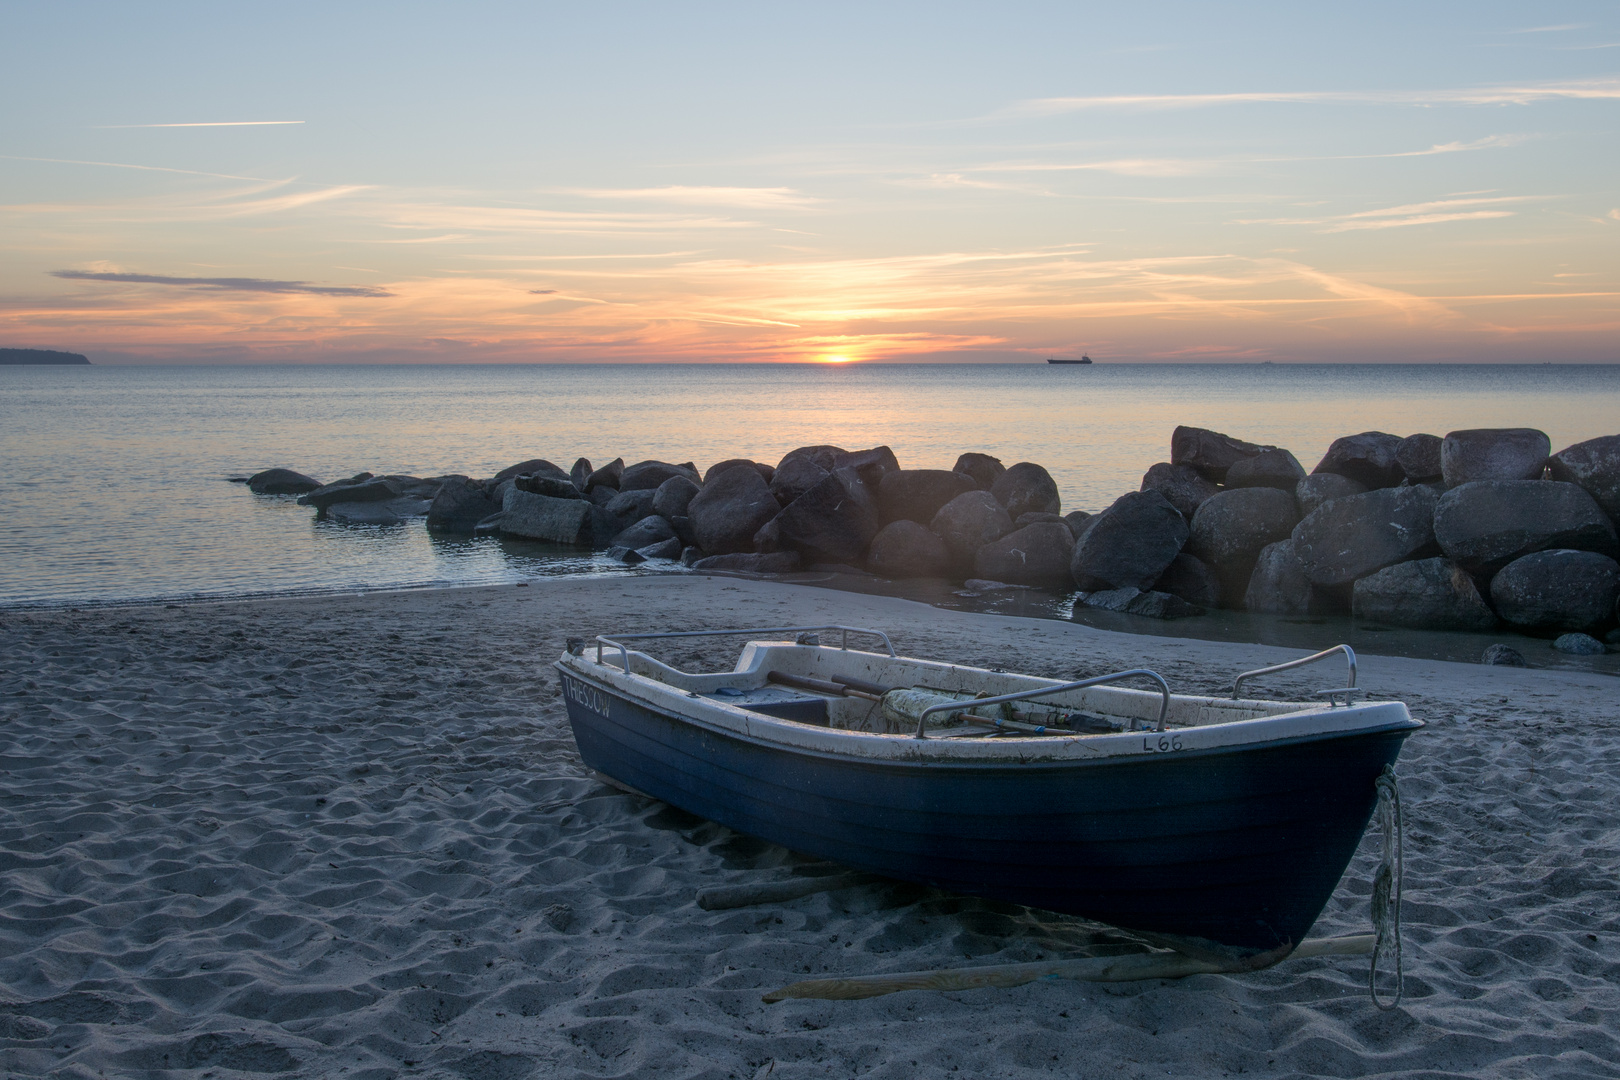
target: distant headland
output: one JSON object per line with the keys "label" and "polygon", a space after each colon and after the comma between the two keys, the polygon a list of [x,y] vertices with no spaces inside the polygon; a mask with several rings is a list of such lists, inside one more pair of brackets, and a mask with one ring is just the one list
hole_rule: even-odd
{"label": "distant headland", "polygon": [[28,365],[35,364],[58,365],[90,365],[88,358],[81,354],[51,350],[10,348],[0,348],[0,365]]}

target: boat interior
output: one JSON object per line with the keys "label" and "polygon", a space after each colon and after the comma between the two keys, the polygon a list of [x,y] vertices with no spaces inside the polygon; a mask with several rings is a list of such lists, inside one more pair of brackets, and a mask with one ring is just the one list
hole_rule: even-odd
{"label": "boat interior", "polygon": [[[639,638],[710,636],[713,632],[664,635],[620,635],[596,639],[588,652],[581,638],[570,644],[575,655],[699,698],[798,723],[873,734],[912,735],[924,729],[929,737],[1024,737],[1096,735],[1210,725],[1320,709],[1332,702],[1296,702],[1173,694],[1157,674],[1137,668],[1117,676],[1138,686],[1106,684],[1084,686],[1018,673],[900,657],[889,652],[859,651],[842,644],[821,644],[820,634],[801,634],[797,639],[747,641],[731,671],[684,672],[629,644]],[[1028,693],[1041,696],[1009,701],[994,700]]]}

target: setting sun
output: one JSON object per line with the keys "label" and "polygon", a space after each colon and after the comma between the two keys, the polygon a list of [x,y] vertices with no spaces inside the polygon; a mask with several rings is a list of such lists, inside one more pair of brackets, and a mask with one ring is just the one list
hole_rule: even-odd
{"label": "setting sun", "polygon": [[849,356],[841,354],[830,354],[823,357],[821,362],[832,364],[843,364],[852,362],[853,358]]}

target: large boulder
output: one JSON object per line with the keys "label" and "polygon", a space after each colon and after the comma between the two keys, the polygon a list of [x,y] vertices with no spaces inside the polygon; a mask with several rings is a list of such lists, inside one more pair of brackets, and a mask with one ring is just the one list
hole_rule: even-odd
{"label": "large boulder", "polygon": [[1397,485],[1405,477],[1395,457],[1403,441],[1401,437],[1381,432],[1371,431],[1335,439],[1312,473],[1333,473],[1358,481],[1371,490]]}
{"label": "large boulder", "polygon": [[527,492],[560,498],[585,499],[586,497],[571,481],[543,473],[536,473],[509,478],[511,485]]}
{"label": "large boulder", "polygon": [[594,470],[588,458],[580,457],[575,462],[569,472],[571,482],[581,491],[585,491],[589,478]]}
{"label": "large boulder", "polygon": [[314,491],[323,486],[318,480],[293,470],[282,468],[272,468],[254,474],[248,478],[247,485],[249,490],[257,494],[274,495],[300,495]]}
{"label": "large boulder", "polygon": [[1189,465],[1158,463],[1150,467],[1143,477],[1140,487],[1140,491],[1156,491],[1167,499],[1188,521],[1203,502],[1219,492],[1220,488]]}
{"label": "large boulder", "polygon": [[1318,608],[1316,592],[1295,552],[1293,540],[1285,539],[1266,546],[1259,554],[1245,590],[1243,606],[1250,612],[1277,615],[1301,615],[1311,613]]}
{"label": "large boulder", "polygon": [[652,505],[653,512],[668,518],[686,515],[690,503],[700,490],[700,486],[687,477],[683,475],[670,477],[655,489]]}
{"label": "large boulder", "polygon": [[930,529],[943,540],[954,564],[960,569],[970,569],[978,549],[1005,536],[1014,530],[1013,520],[990,492],[981,490],[958,495],[942,507],[930,522]]}
{"label": "large boulder", "polygon": [[1473,578],[1454,562],[1442,556],[1394,564],[1354,582],[1352,597],[1352,613],[1359,618],[1402,627],[1431,630],[1488,631],[1496,625],[1496,617],[1479,593]]}
{"label": "large boulder", "polygon": [[959,455],[952,471],[966,474],[973,479],[977,487],[982,490],[989,490],[1006,469],[1000,459],[983,453],[972,452]]}
{"label": "large boulder", "polygon": [[731,469],[715,477],[688,504],[688,513],[699,547],[711,556],[751,551],[755,533],[779,512],[780,508],[765,481],[757,471],[749,469]]}
{"label": "large boulder", "polygon": [[569,473],[548,460],[536,458],[524,461],[508,467],[497,473],[493,479],[499,481],[519,476],[541,474],[551,476],[565,480],[569,480]]}
{"label": "large boulder", "polygon": [[1157,581],[1152,586],[1151,591],[1176,596],[1198,608],[1210,608],[1218,605],[1220,596],[1219,583],[1215,575],[1203,561],[1194,556],[1183,553],[1177,555]]}
{"label": "large boulder", "polygon": [[1452,432],[1445,436],[1441,448],[1442,476],[1446,485],[1453,488],[1473,481],[1510,481],[1535,480],[1541,477],[1551,451],[1549,437],[1537,429],[1516,428],[1512,429],[1472,429]]}
{"label": "large boulder", "polygon": [[1273,447],[1243,441],[1212,430],[1178,425],[1173,432],[1171,442],[1171,464],[1189,466],[1206,478],[1217,483],[1224,481],[1227,470],[1238,461],[1258,454]]}
{"label": "large boulder", "polygon": [[1229,488],[1270,487],[1292,493],[1300,481],[1306,477],[1306,472],[1292,453],[1286,449],[1274,448],[1236,462],[1228,469],[1225,479],[1225,486]]}
{"label": "large boulder", "polygon": [[755,553],[751,552],[716,555],[699,558],[689,564],[693,570],[700,571],[714,570],[742,573],[767,574],[791,573],[800,569],[802,561],[798,551],[782,551],[773,553]]}
{"label": "large boulder", "polygon": [[400,497],[403,493],[399,484],[387,477],[373,477],[363,474],[367,479],[338,481],[318,488],[297,498],[297,504],[324,509],[338,503],[386,502]]}
{"label": "large boulder", "polygon": [[669,521],[660,515],[652,514],[640,520],[614,536],[610,541],[611,546],[621,546],[632,549],[640,549],[672,539],[676,538],[676,533]]}
{"label": "large boulder", "polygon": [[1616,555],[1616,529],[1589,494],[1575,484],[1536,480],[1466,482],[1441,496],[1434,515],[1434,535],[1446,555],[1469,570],[1490,574],[1523,555],[1550,548],[1568,548]]}
{"label": "large boulder", "polygon": [[855,474],[875,495],[882,478],[892,472],[899,471],[899,464],[891,449],[885,445],[866,450],[850,452],[836,457],[830,470],[834,472],[841,470]]}
{"label": "large boulder", "polygon": [[656,498],[656,491],[644,489],[620,491],[605,503],[605,508],[609,514],[627,524],[635,522],[655,512],[653,504]]}
{"label": "large boulder", "polygon": [[503,534],[564,544],[590,546],[595,540],[593,505],[586,500],[558,498],[527,492],[514,487],[506,490],[499,527]]}
{"label": "large boulder", "polygon": [[990,491],[1007,510],[1009,516],[1015,519],[1021,515],[1033,511],[1043,511],[1056,514],[1061,512],[1061,502],[1057,486],[1045,468],[1035,463],[1021,462],[1013,466],[995,480]]}
{"label": "large boulder", "polygon": [[1611,520],[1620,522],[1620,434],[1596,438],[1572,445],[1551,457],[1547,463],[1553,479],[1578,485],[1588,493]]}
{"label": "large boulder", "polygon": [[1008,583],[1063,589],[1072,584],[1069,570],[1074,544],[1073,537],[1065,523],[1040,522],[1015,531],[979,549],[974,558],[974,576]]}
{"label": "large boulder", "polygon": [[1307,516],[1329,500],[1362,493],[1369,489],[1358,481],[1332,473],[1318,473],[1306,477],[1298,482],[1294,490],[1297,504],[1302,517]]}
{"label": "large boulder", "polygon": [[1075,544],[1070,565],[1071,575],[1078,588],[1087,591],[1116,589],[1130,587],[1147,591],[1164,574],[1189,538],[1189,526],[1180,512],[1158,491],[1135,491],[1120,497],[1097,517],[1097,522],[1086,530],[1084,539]]}
{"label": "large boulder", "polygon": [[797,550],[810,562],[856,563],[860,561],[879,528],[876,502],[867,486],[853,469],[838,468],[782,510],[777,518],[782,544]]}
{"label": "large boulder", "polygon": [[465,476],[454,475],[445,477],[427,512],[426,527],[428,531],[438,533],[472,533],[478,522],[500,510],[500,506],[488,498],[483,487]]}
{"label": "large boulder", "polygon": [[[777,466],[769,483],[769,490],[782,506],[788,505],[822,481],[829,473],[829,468],[823,466],[816,454],[796,454],[789,455]],[[831,455],[826,457],[830,464]]]}
{"label": "large boulder", "polygon": [[1405,477],[1415,483],[1443,478],[1442,455],[1442,438],[1431,434],[1415,434],[1404,438],[1396,449],[1395,458]]}
{"label": "large boulder", "polygon": [[1205,614],[1205,609],[1173,594],[1156,591],[1145,591],[1132,587],[1112,590],[1103,590],[1079,594],[1075,602],[1076,609],[1086,607],[1161,619],[1172,619]]}
{"label": "large boulder", "polygon": [[1222,602],[1228,606],[1238,606],[1242,601],[1258,556],[1267,545],[1288,538],[1299,517],[1292,493],[1268,487],[1225,490],[1205,501],[1192,518],[1186,550],[1207,564],[1220,582]]}
{"label": "large boulder", "polygon": [[1429,555],[1434,541],[1434,516],[1439,494],[1427,485],[1380,489],[1328,501],[1300,521],[1291,534],[1295,551],[1312,583],[1319,586],[1346,585],[1390,565]]}
{"label": "large boulder", "polygon": [[747,459],[728,459],[711,466],[704,474],[704,482],[733,467],[745,466],[753,468],[760,473],[762,477],[767,483],[771,482],[776,471],[772,466]]}
{"label": "large boulder", "polygon": [[898,519],[883,527],[872,540],[867,557],[867,568],[873,573],[890,579],[944,576],[950,568],[951,556],[943,540],[926,526],[909,519]]}
{"label": "large boulder", "polygon": [[621,492],[636,490],[656,490],[664,481],[677,476],[683,477],[697,484],[700,478],[695,469],[660,461],[649,460],[627,467],[621,476],[618,487]]}
{"label": "large boulder", "polygon": [[784,455],[776,467],[777,472],[781,470],[789,460],[796,458],[807,458],[817,465],[824,471],[830,471],[835,461],[849,452],[842,448],[830,445],[822,444],[797,448]]}
{"label": "large boulder", "polygon": [[1610,621],[1620,592],[1620,562],[1596,552],[1560,549],[1536,552],[1509,563],[1491,581],[1490,594],[1498,612],[1505,621],[1525,629],[1588,630]]}
{"label": "large boulder", "polygon": [[611,488],[615,490],[619,488],[625,468],[623,458],[617,458],[608,464],[591,472],[586,481],[585,490],[588,494],[601,487]]}
{"label": "large boulder", "polygon": [[880,516],[884,524],[900,520],[907,520],[927,525],[944,505],[957,496],[978,489],[974,480],[965,474],[954,471],[921,469],[917,470],[896,470],[883,475],[876,489]]}

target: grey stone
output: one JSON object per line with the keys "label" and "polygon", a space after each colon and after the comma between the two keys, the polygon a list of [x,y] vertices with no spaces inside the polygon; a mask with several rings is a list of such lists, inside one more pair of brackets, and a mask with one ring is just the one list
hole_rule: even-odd
{"label": "grey stone", "polygon": [[1520,667],[1527,667],[1527,662],[1524,656],[1518,651],[1504,644],[1496,643],[1486,648],[1481,657],[1480,663],[1486,665]]}
{"label": "grey stone", "polygon": [[305,494],[316,490],[323,486],[318,480],[301,473],[286,468],[273,468],[253,474],[246,481],[249,490],[257,494],[274,495],[296,495]]}
{"label": "grey stone", "polygon": [[637,553],[645,559],[666,559],[673,560],[679,558],[683,548],[682,542],[675,536],[662,541],[637,549]]}
{"label": "grey stone", "polygon": [[666,480],[655,490],[652,506],[652,511],[668,518],[686,515],[690,503],[700,490],[700,486],[685,476],[675,476]]}
{"label": "grey stone", "polygon": [[322,508],[321,517],[344,524],[359,525],[397,525],[402,519],[389,503],[377,502],[338,502]]}
{"label": "grey stone", "polygon": [[1102,512],[1074,546],[1069,572],[1079,589],[1090,591],[1132,587],[1143,590],[1151,588],[1178,555],[1190,536],[1187,521],[1161,493],[1152,490],[1127,493]]}
{"label": "grey stone", "polygon": [[1077,607],[1087,607],[1166,620],[1205,614],[1205,609],[1182,598],[1165,592],[1140,590],[1134,587],[1080,593],[1075,602]]}
{"label": "grey stone", "polygon": [[653,505],[657,491],[648,489],[636,489],[634,490],[621,490],[604,504],[606,511],[627,526],[655,512]]}
{"label": "grey stone", "polygon": [[384,478],[390,480],[401,488],[402,495],[426,501],[431,501],[446,477],[424,478],[390,474]]}
{"label": "grey stone", "polygon": [[1267,487],[1225,490],[1205,501],[1194,514],[1186,547],[1187,552],[1199,558],[1211,568],[1220,584],[1223,604],[1234,607],[1241,604],[1259,554],[1268,545],[1287,538],[1299,519],[1293,493]]}
{"label": "grey stone", "polygon": [[1063,515],[1063,519],[1069,527],[1072,534],[1078,539],[1094,515],[1082,510],[1075,510]]}
{"label": "grey stone", "polygon": [[805,454],[801,456],[788,455],[776,469],[769,484],[769,491],[782,506],[790,504],[828,476],[829,470],[821,466],[815,455]]}
{"label": "grey stone", "polygon": [[1068,570],[1075,542],[1066,525],[1048,522],[1026,526],[978,549],[974,559],[974,576],[1012,583],[1060,589],[1069,587],[1072,581]]}
{"label": "grey stone", "polygon": [[1551,451],[1548,435],[1536,429],[1514,428],[1510,429],[1473,429],[1450,432],[1444,438],[1441,449],[1442,476],[1446,485],[1453,488],[1473,481],[1527,481],[1541,478]]}
{"label": "grey stone", "polygon": [[775,470],[772,466],[747,459],[734,458],[719,462],[709,468],[704,474],[704,482],[731,468],[743,466],[751,467],[760,473],[761,477],[769,484],[774,477]]}
{"label": "grey stone", "polygon": [[1547,463],[1553,479],[1576,484],[1589,493],[1610,519],[1620,523],[1620,435],[1596,438],[1572,445],[1551,457]]}
{"label": "grey stone", "polygon": [[849,452],[842,448],[831,445],[821,444],[810,446],[800,447],[788,452],[775,467],[778,472],[791,460],[797,458],[805,458],[813,462],[824,472],[831,471],[836,460]]}
{"label": "grey stone", "polygon": [[1204,562],[1194,556],[1183,553],[1177,555],[1157,581],[1152,586],[1151,591],[1166,593],[1179,597],[1194,606],[1202,608],[1215,607],[1219,602],[1219,583],[1214,574]]}
{"label": "grey stone", "polygon": [[683,548],[681,552],[679,562],[684,566],[691,567],[698,561],[705,557],[701,549],[695,546],[690,545]]}
{"label": "grey stone", "polygon": [[1395,459],[1406,478],[1418,482],[1443,477],[1442,456],[1442,438],[1431,434],[1414,434],[1403,439],[1396,450]]}
{"label": "grey stone", "polygon": [[1258,556],[1244,595],[1244,606],[1249,612],[1277,615],[1302,615],[1314,612],[1318,606],[1316,592],[1295,552],[1293,540],[1289,539],[1267,545]]}
{"label": "grey stone", "polygon": [[525,475],[542,474],[565,480],[569,480],[569,474],[548,460],[536,458],[524,461],[505,468],[495,475],[494,480],[499,481]]}
{"label": "grey stone", "polygon": [[580,456],[569,471],[570,481],[581,491],[585,491],[590,476],[594,470],[589,459]]}
{"label": "grey stone", "polygon": [[666,519],[655,514],[644,518],[615,535],[610,541],[611,545],[639,549],[671,539],[675,539],[676,535],[674,529]]}
{"label": "grey stone", "polygon": [[620,478],[618,487],[621,492],[636,490],[655,490],[665,481],[673,477],[683,477],[696,484],[701,480],[695,469],[660,461],[643,461],[626,468]]}
{"label": "grey stone", "polygon": [[684,546],[697,546],[696,534],[689,516],[678,515],[668,519],[677,536]]}
{"label": "grey stone", "polygon": [[541,473],[514,477],[511,483],[520,490],[557,498],[586,499],[585,495],[569,480],[557,478],[548,474]]}
{"label": "grey stone", "polygon": [[778,515],[759,529],[753,539],[753,547],[756,552],[763,553],[772,553],[783,549],[783,543]]}
{"label": "grey stone", "polygon": [[991,492],[1006,509],[1013,520],[1027,512],[1042,511],[1057,514],[1061,513],[1061,501],[1057,487],[1046,469],[1036,463],[1022,462],[1011,467],[992,484]]}
{"label": "grey stone", "polygon": [[988,579],[970,578],[963,583],[965,589],[975,592],[983,592],[1006,591],[1027,590],[1032,587],[1025,585],[1017,585]]}
{"label": "grey stone", "polygon": [[879,527],[877,508],[870,491],[855,472],[841,468],[828,474],[816,485],[782,510],[778,517],[782,544],[799,551],[808,561],[841,562],[855,563],[861,560]]}
{"label": "grey stone", "polygon": [[1359,482],[1333,473],[1319,473],[1303,478],[1295,487],[1296,502],[1302,517],[1307,516],[1329,500],[1366,492],[1368,488]]}
{"label": "grey stone", "polygon": [[959,456],[952,470],[967,475],[973,479],[977,487],[982,490],[990,490],[995,481],[1007,470],[1000,459],[983,453],[969,452]]}
{"label": "grey stone", "polygon": [[1496,617],[1479,593],[1472,577],[1458,565],[1445,558],[1435,557],[1392,565],[1355,581],[1353,590],[1352,611],[1356,617],[1396,626],[1430,630],[1486,631],[1496,626]]}
{"label": "grey stone", "polygon": [[437,533],[472,533],[479,522],[501,509],[487,497],[482,486],[463,476],[448,476],[443,482],[427,510],[426,530]]}
{"label": "grey stone", "polygon": [[1291,534],[1294,550],[1312,584],[1320,586],[1345,585],[1385,567],[1432,554],[1437,492],[1424,486],[1379,489],[1327,501],[1299,522]]}
{"label": "grey stone", "polygon": [[715,477],[688,504],[688,515],[699,546],[709,555],[733,554],[752,550],[755,532],[779,513],[780,508],[760,474],[755,470],[731,469]]}
{"label": "grey stone", "polygon": [[585,492],[590,493],[601,487],[607,487],[618,491],[625,468],[623,458],[617,458],[609,464],[595,470],[588,476],[585,486]]}
{"label": "grey stone", "polygon": [[1602,642],[1584,633],[1566,633],[1555,639],[1552,645],[1553,649],[1566,654],[1587,656],[1604,654],[1607,650]]}
{"label": "grey stone", "polygon": [[1206,500],[1220,491],[1219,487],[1189,465],[1158,463],[1149,468],[1140,485],[1142,491],[1156,491],[1162,495],[1189,521],[1200,505]]}
{"label": "grey stone", "polygon": [[373,478],[366,474],[367,478],[358,482],[340,481],[323,486],[298,497],[297,504],[323,509],[339,503],[385,502],[400,497],[402,491],[398,484],[386,478]]}
{"label": "grey stone", "polygon": [[1434,516],[1434,535],[1446,555],[1470,570],[1489,574],[1523,555],[1551,548],[1590,550],[1612,555],[1617,553],[1616,530],[1589,494],[1576,485],[1554,481],[1522,480],[1514,481],[1474,481],[1458,486],[1440,497]]}
{"label": "grey stone", "polygon": [[573,545],[591,546],[594,538],[592,503],[576,499],[562,499],[525,492],[514,487],[508,490],[504,499],[499,527],[503,534]]}
{"label": "grey stone", "polygon": [[689,565],[696,571],[717,570],[746,573],[765,574],[791,573],[801,569],[801,557],[797,551],[782,551],[773,553],[731,553],[700,558]]}
{"label": "grey stone", "polygon": [[1206,478],[1217,483],[1222,482],[1228,469],[1237,462],[1274,447],[1251,443],[1211,430],[1178,425],[1173,431],[1171,442],[1171,464],[1188,466]]}
{"label": "grey stone", "polygon": [[1528,629],[1592,630],[1610,621],[1620,590],[1620,563],[1605,555],[1587,551],[1557,549],[1531,553],[1508,564],[1491,580],[1490,593],[1499,615],[1510,624]]}
{"label": "grey stone", "polygon": [[636,565],[646,561],[646,557],[636,550],[623,545],[613,545],[605,550],[606,556],[629,565]]}
{"label": "grey stone", "polygon": [[928,525],[940,508],[957,496],[977,489],[974,479],[962,473],[942,470],[895,470],[882,476],[876,490],[880,517],[884,525],[901,519]]}
{"label": "grey stone", "polygon": [[499,532],[499,525],[505,516],[504,511],[498,511],[481,520],[474,526],[473,533],[481,535]]}
{"label": "grey stone", "polygon": [[605,507],[618,497],[619,493],[616,488],[604,485],[599,485],[589,490],[587,500],[600,507]]}
{"label": "grey stone", "polygon": [[1228,469],[1224,482],[1227,488],[1271,487],[1293,493],[1300,481],[1306,477],[1306,472],[1291,452],[1281,448],[1275,448],[1236,462]]}
{"label": "grey stone", "polygon": [[1323,458],[1311,472],[1316,473],[1332,473],[1353,479],[1371,489],[1390,487],[1400,483],[1404,475],[1397,461],[1397,452],[1403,441],[1400,437],[1381,432],[1371,431],[1336,439],[1329,447]]}
{"label": "grey stone", "polygon": [[867,557],[867,567],[872,573],[888,578],[943,577],[950,567],[951,557],[944,541],[927,527],[913,520],[902,518],[885,525],[872,540]]}
{"label": "grey stone", "polygon": [[1067,516],[1038,511],[1032,511],[1019,516],[1014,523],[1014,528],[1021,528],[1027,525],[1039,522],[1057,522],[1068,526]]}
{"label": "grey stone", "polygon": [[941,507],[930,523],[930,529],[944,541],[957,569],[970,569],[974,555],[980,547],[1003,537],[1014,530],[1014,523],[1006,511],[990,492],[980,490],[959,495]]}
{"label": "grey stone", "polygon": [[885,445],[866,450],[850,452],[835,457],[829,471],[836,472],[842,470],[853,472],[875,495],[884,476],[892,472],[899,471],[899,464],[891,449]]}

